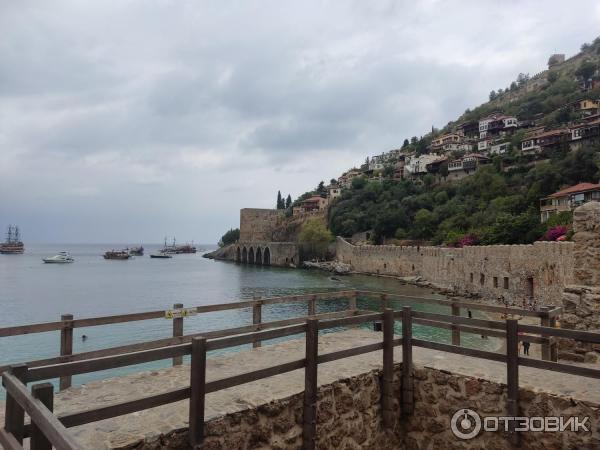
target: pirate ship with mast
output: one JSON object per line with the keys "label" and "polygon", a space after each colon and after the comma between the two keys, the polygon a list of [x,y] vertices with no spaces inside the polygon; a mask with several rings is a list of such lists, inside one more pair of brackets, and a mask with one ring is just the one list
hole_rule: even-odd
{"label": "pirate ship with mast", "polygon": [[24,253],[24,245],[21,240],[20,233],[18,226],[9,225],[7,233],[5,242],[0,243],[0,254],[20,254]]}

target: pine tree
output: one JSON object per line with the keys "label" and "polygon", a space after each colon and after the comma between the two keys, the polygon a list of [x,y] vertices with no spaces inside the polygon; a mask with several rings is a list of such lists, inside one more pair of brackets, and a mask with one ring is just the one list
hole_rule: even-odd
{"label": "pine tree", "polygon": [[281,195],[281,193],[282,192],[278,191],[277,199],[277,203],[276,208],[279,209],[284,209],[285,207],[284,201]]}
{"label": "pine tree", "polygon": [[285,204],[285,208],[288,209],[291,207],[292,203],[292,199],[290,194],[288,194]]}

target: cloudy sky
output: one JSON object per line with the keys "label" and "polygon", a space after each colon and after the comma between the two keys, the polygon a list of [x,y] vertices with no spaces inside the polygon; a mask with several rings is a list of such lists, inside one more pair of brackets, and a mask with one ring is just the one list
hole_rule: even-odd
{"label": "cloudy sky", "polygon": [[104,0],[98,1],[0,0],[0,228],[10,223],[20,224],[27,242],[160,242],[165,235],[176,235],[180,241],[215,242],[225,230],[238,225],[240,207],[274,207],[277,190],[294,197],[364,160],[366,156],[400,146],[405,137],[424,134],[432,125],[442,126],[465,110],[486,100],[490,90],[508,86],[519,72],[535,73],[543,69],[551,52],[573,54],[600,29],[600,4],[596,1],[567,2],[481,1],[228,1]]}

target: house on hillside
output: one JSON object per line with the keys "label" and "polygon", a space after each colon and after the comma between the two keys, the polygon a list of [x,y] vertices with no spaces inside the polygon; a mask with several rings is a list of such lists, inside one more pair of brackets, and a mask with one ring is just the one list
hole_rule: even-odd
{"label": "house on hillside", "polygon": [[331,184],[326,187],[328,193],[327,194],[327,199],[329,203],[330,203],[341,195],[341,190],[342,190],[340,186],[336,184]]}
{"label": "house on hillside", "polygon": [[538,130],[533,131],[525,136],[521,143],[521,151],[522,155],[535,155],[556,147],[561,144],[567,142],[571,132],[567,129],[555,129],[541,132]]}
{"label": "house on hillside", "polygon": [[352,180],[356,177],[362,175],[362,173],[359,169],[353,168],[346,172],[341,175],[338,179],[338,185],[342,187],[343,188],[350,188],[352,184]]}
{"label": "house on hillside", "polygon": [[513,116],[509,116],[499,113],[495,113],[483,118],[479,122],[479,138],[484,139],[491,136],[496,136],[508,134],[512,134],[518,127],[518,122],[517,118]]}
{"label": "house on hillside", "polygon": [[467,121],[457,125],[455,132],[460,136],[469,139],[477,138],[479,135],[479,122],[475,120]]}
{"label": "house on hillside", "polygon": [[328,204],[328,199],[318,196],[313,196],[300,202],[300,206],[293,208],[293,216],[304,214],[313,214],[325,210]]}
{"label": "house on hillside", "polygon": [[471,175],[477,171],[480,166],[490,163],[490,158],[478,153],[470,153],[461,158],[452,161],[448,163],[448,180],[458,180]]}
{"label": "house on hillside", "polygon": [[563,211],[571,211],[585,203],[592,201],[600,201],[600,184],[586,183],[581,183],[558,191],[540,200],[540,216],[541,222],[545,222],[553,215]]}
{"label": "house on hillside", "polygon": [[404,169],[404,177],[412,179],[417,179],[423,176],[428,173],[427,169],[427,165],[435,162],[441,159],[445,159],[445,157],[433,153],[431,154],[426,154],[418,156],[407,156],[405,160]]}
{"label": "house on hillside", "polygon": [[593,121],[577,124],[570,126],[569,130],[571,134],[569,146],[571,150],[577,150],[584,144],[595,144],[600,143],[600,118]]}
{"label": "house on hillside", "polygon": [[599,113],[600,104],[599,100],[586,99],[578,101],[572,103],[571,107],[573,111],[578,112],[584,117],[595,115]]}

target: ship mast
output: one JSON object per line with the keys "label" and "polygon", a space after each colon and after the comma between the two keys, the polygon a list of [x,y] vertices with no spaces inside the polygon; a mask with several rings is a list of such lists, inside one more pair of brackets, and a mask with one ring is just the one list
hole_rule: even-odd
{"label": "ship mast", "polygon": [[14,239],[16,243],[20,242],[20,235],[18,226],[15,226],[14,229]]}
{"label": "ship mast", "polygon": [[12,225],[9,224],[7,234],[7,243],[11,243],[12,241],[13,233],[13,229]]}

